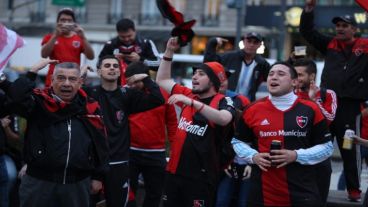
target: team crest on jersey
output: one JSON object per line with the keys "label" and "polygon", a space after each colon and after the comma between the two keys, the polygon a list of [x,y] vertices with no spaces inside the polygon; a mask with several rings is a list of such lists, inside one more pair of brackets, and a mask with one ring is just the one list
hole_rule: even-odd
{"label": "team crest on jersey", "polygon": [[118,123],[121,123],[124,117],[124,112],[120,110],[121,111],[117,111],[116,113],[116,117],[118,121]]}
{"label": "team crest on jersey", "polygon": [[363,54],[363,50],[361,48],[357,48],[359,49],[354,50],[355,55],[358,56],[362,55]]}
{"label": "team crest on jersey", "polygon": [[297,116],[296,119],[296,121],[299,127],[303,128],[307,125],[308,121],[308,117],[302,116]]}
{"label": "team crest on jersey", "polygon": [[204,200],[194,200],[193,203],[193,207],[205,207],[204,204]]}
{"label": "team crest on jersey", "polygon": [[80,47],[80,42],[78,41],[73,41],[72,44],[73,47],[78,48]]}

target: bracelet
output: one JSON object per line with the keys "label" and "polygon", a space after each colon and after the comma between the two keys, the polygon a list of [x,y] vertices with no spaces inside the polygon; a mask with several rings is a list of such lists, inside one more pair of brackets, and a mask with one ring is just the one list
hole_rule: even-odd
{"label": "bracelet", "polygon": [[169,57],[163,56],[163,60],[168,61],[172,61],[173,60],[172,56],[171,58]]}
{"label": "bracelet", "polygon": [[204,108],[205,104],[203,102],[202,105],[197,111],[199,112]]}

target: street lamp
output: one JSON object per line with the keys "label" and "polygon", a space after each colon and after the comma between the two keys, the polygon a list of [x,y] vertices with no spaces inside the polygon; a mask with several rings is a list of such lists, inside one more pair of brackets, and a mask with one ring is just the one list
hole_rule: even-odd
{"label": "street lamp", "polygon": [[246,10],[245,6],[246,4],[246,0],[228,0],[226,1],[228,8],[233,8],[237,9],[237,17],[236,32],[236,36],[235,43],[237,43],[241,40],[242,26],[244,23],[244,18]]}

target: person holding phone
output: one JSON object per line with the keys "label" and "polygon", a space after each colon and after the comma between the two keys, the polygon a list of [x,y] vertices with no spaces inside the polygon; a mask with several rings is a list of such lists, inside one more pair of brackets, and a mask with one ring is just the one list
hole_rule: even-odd
{"label": "person holding phone", "polygon": [[134,22],[131,20],[126,18],[118,21],[116,24],[117,37],[114,38],[106,42],[102,50],[99,55],[99,59],[107,55],[114,55],[120,59],[121,69],[121,79],[120,81],[123,86],[126,83],[125,76],[124,76],[127,65],[132,62],[143,62],[145,65],[149,66],[150,70],[157,71],[160,61],[159,54],[153,41],[149,39],[146,39],[138,35],[136,31]]}
{"label": "person holding phone", "polygon": [[[75,15],[72,9],[66,8],[60,10],[57,16],[57,22],[56,27],[54,33],[48,34],[44,36],[42,41],[41,56],[44,58],[48,58],[57,60],[60,62],[73,62],[79,65],[81,60],[80,55],[83,53],[88,59],[92,60],[94,57],[94,53],[92,48],[85,35],[84,31],[82,27],[76,23]],[[45,85],[46,87],[50,86],[51,82],[51,78],[54,70],[54,66],[52,63],[49,67],[49,70],[46,77]]]}

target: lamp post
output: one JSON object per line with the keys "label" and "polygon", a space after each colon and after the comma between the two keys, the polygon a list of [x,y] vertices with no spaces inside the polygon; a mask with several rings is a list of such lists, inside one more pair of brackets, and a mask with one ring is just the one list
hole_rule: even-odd
{"label": "lamp post", "polygon": [[236,36],[235,43],[239,48],[239,43],[241,39],[242,31],[242,26],[244,23],[244,18],[241,17],[245,17],[246,8],[245,6],[246,0],[237,0],[237,17],[236,32]]}
{"label": "lamp post", "polygon": [[238,42],[239,43],[241,39],[242,27],[244,23],[244,18],[241,18],[245,16],[246,10],[246,6],[245,8],[246,2],[246,0],[226,0],[228,8],[234,8],[237,10],[236,29],[236,33],[235,44],[238,48],[239,46]]}

